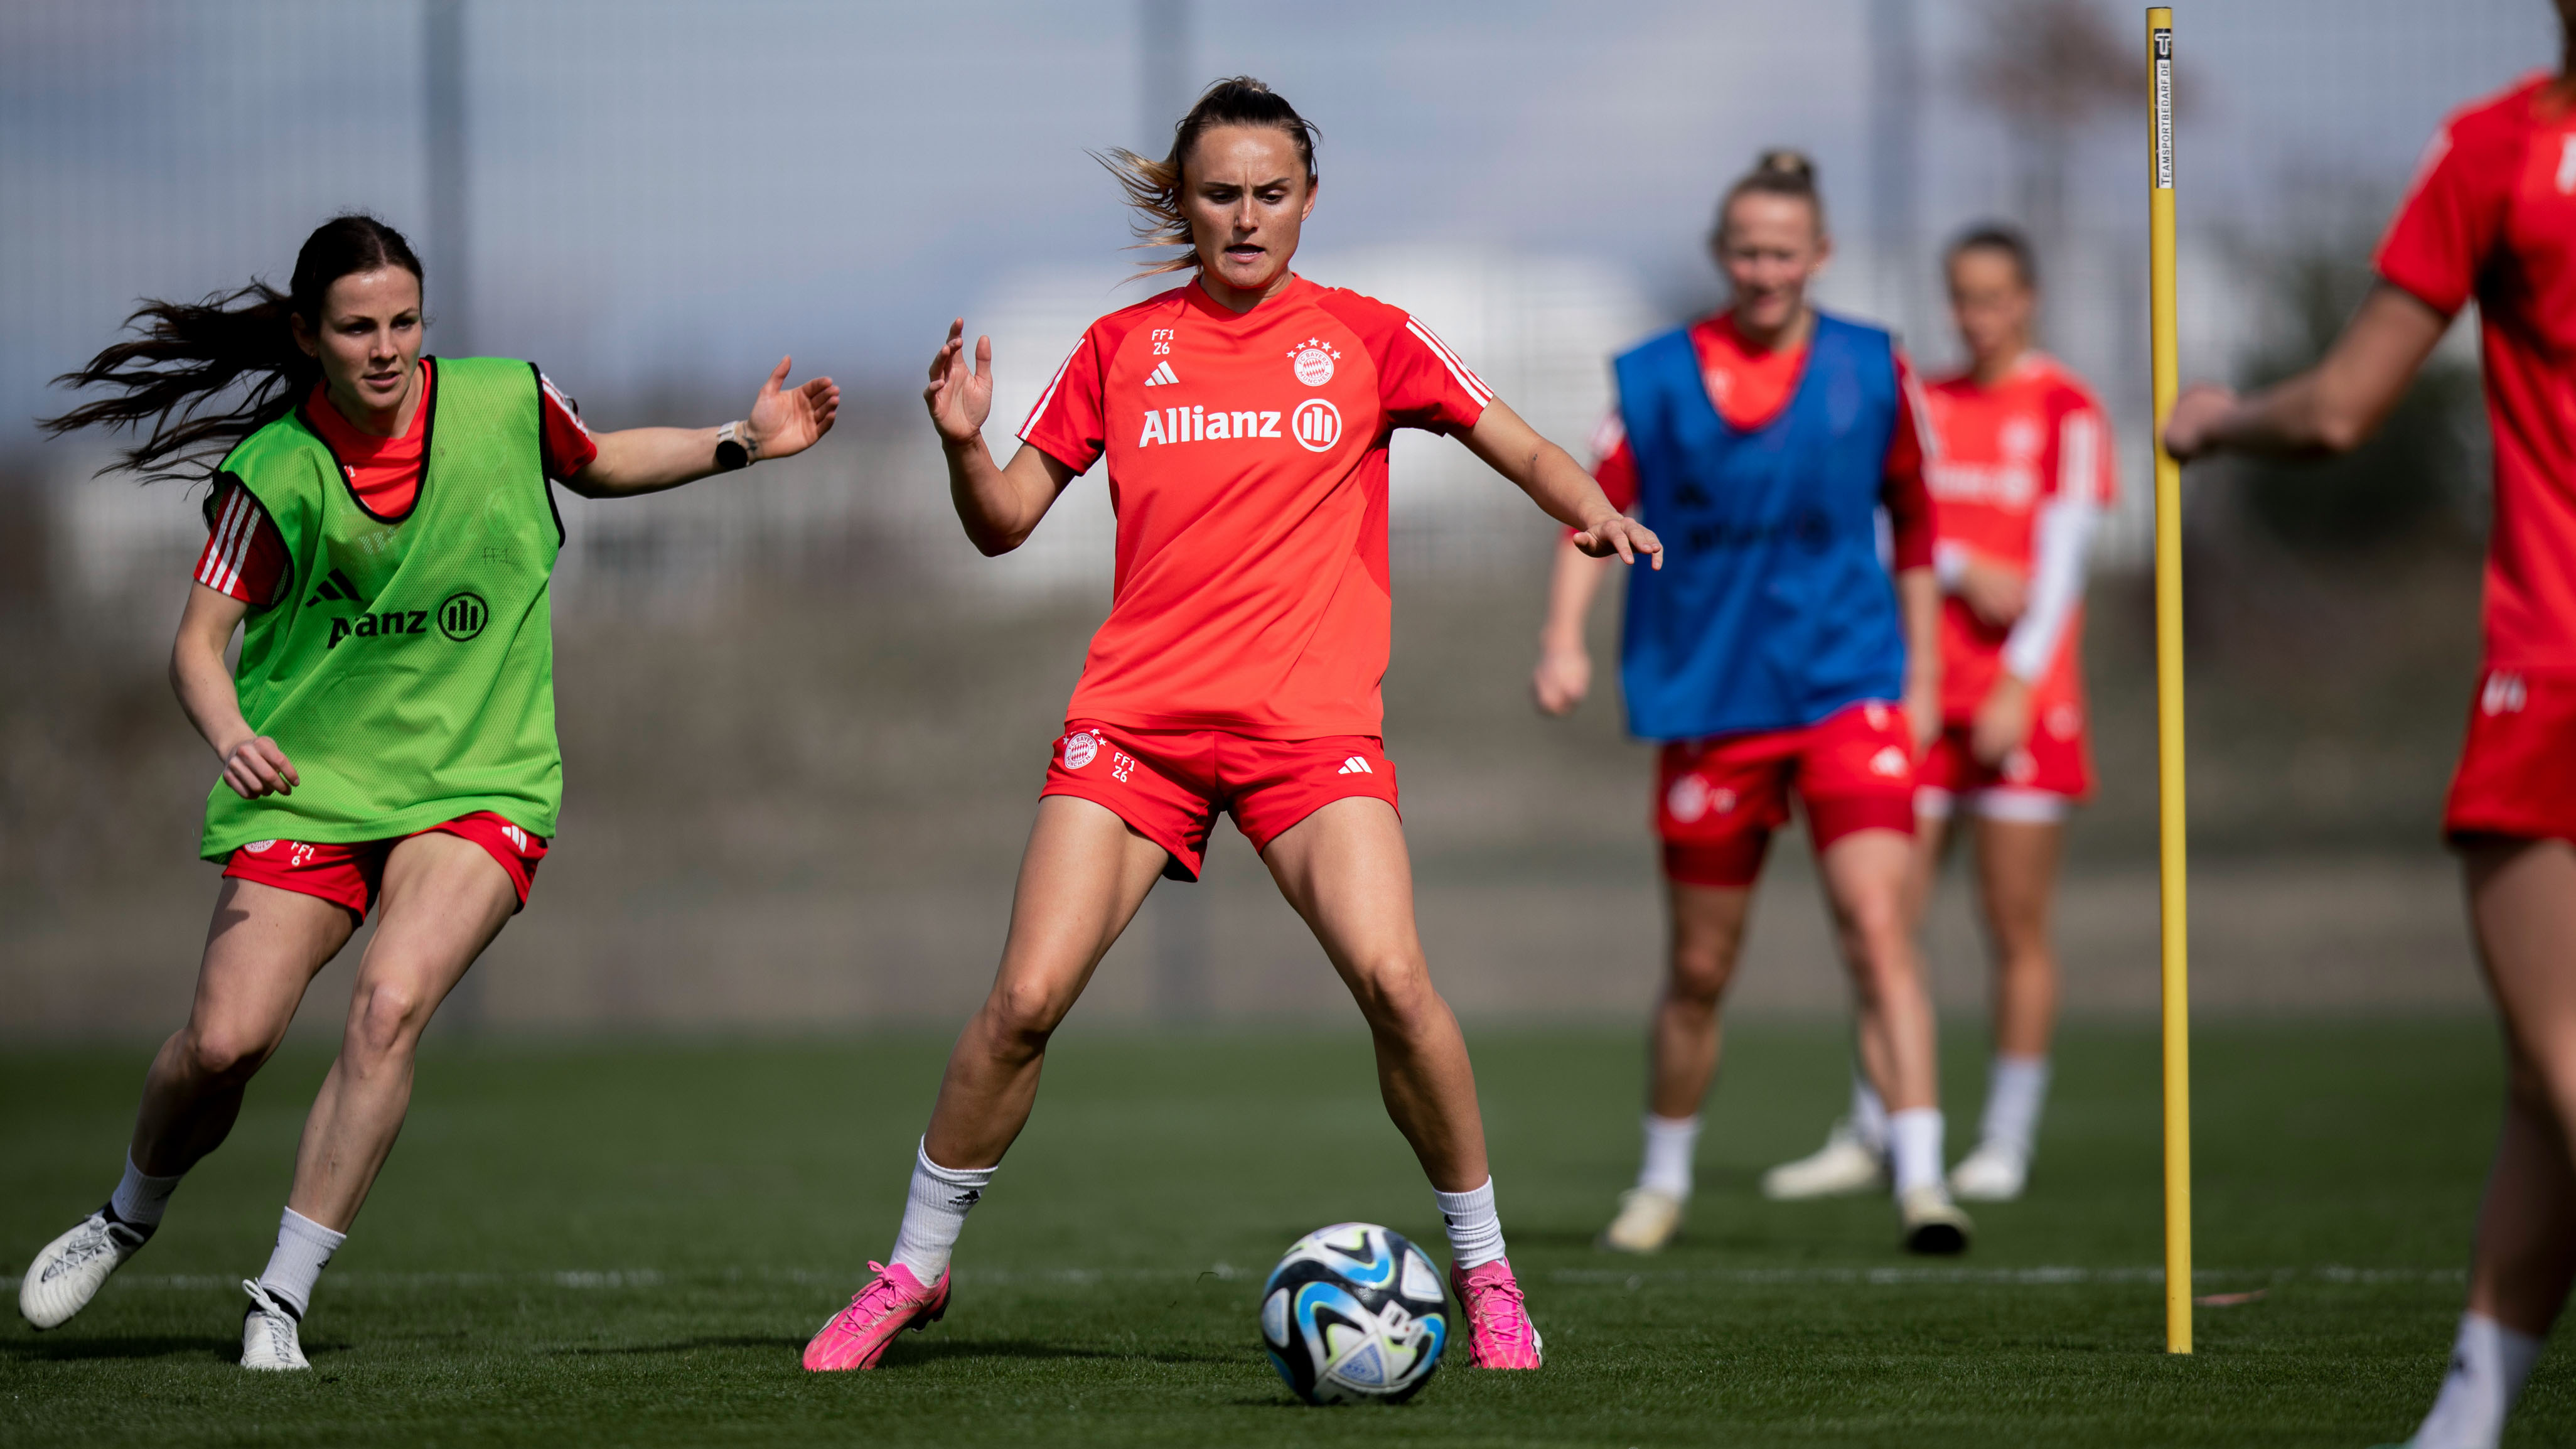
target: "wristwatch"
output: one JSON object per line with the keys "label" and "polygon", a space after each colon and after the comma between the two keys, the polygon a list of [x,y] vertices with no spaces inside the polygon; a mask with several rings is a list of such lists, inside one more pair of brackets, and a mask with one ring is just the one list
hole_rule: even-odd
{"label": "wristwatch", "polygon": [[720,429],[715,447],[714,459],[717,469],[724,471],[734,471],[748,466],[754,459],[753,449],[744,436],[745,422],[728,422]]}

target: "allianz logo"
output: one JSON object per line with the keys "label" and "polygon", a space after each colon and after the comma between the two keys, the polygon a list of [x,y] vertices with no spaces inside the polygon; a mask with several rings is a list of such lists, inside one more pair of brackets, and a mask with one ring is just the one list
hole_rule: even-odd
{"label": "allianz logo", "polygon": [[1926,485],[1937,501],[1990,504],[2007,508],[2025,507],[2038,495],[2040,483],[2038,472],[2026,463],[1982,464],[1943,460],[1934,462],[1926,468]]}
{"label": "allianz logo", "polygon": [[1202,405],[1145,410],[1136,447],[1231,440],[1291,438],[1310,452],[1328,452],[1340,441],[1343,424],[1337,408],[1325,398],[1307,398],[1290,413],[1274,410],[1210,410]]}

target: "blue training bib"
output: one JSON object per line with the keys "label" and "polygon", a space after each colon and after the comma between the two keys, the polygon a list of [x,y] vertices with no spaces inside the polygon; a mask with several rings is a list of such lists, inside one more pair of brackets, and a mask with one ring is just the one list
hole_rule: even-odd
{"label": "blue training bib", "polygon": [[1622,648],[1622,676],[1631,733],[1650,739],[1679,740],[1805,726],[1857,701],[1901,698],[1906,650],[1891,576],[1880,555],[1878,521],[1885,460],[1897,418],[1899,385],[1892,339],[1881,330],[1819,314],[1804,370],[1787,407],[1759,428],[1739,431],[1716,412],[1687,331],[1677,330],[1650,340],[1615,361],[1621,413],[1639,475],[1638,516],[1667,546],[1663,570],[1631,569]]}

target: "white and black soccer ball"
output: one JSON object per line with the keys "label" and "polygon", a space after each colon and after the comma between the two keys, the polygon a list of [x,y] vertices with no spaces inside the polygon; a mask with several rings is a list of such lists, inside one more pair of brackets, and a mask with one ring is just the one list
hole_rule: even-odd
{"label": "white and black soccer ball", "polygon": [[1420,1390],[1436,1370],[1447,1340],[1447,1299],[1443,1281],[1427,1256],[1399,1233],[1375,1224],[1344,1223],[1314,1231],[1291,1246],[1263,1285],[1259,1319],[1264,1345],[1275,1368],[1295,1394],[1309,1403],[1402,1402]]}

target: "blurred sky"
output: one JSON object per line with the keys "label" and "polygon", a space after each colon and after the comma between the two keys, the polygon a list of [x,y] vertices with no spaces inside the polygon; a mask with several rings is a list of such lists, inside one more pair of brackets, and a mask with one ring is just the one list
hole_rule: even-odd
{"label": "blurred sky", "polygon": [[[782,350],[857,387],[908,381],[953,313],[976,306],[1016,273],[1113,258],[1127,236],[1115,189],[1084,150],[1147,141],[1136,0],[960,6],[676,0],[467,0],[475,348],[536,357],[572,389],[602,395],[749,382]],[[1698,246],[1713,196],[1764,144],[1800,144],[1818,157],[1839,225],[1868,226],[1869,0],[1419,4],[1337,0],[1292,5],[1193,0],[1187,71],[1261,75],[1324,127],[1325,197],[1308,236],[1316,251],[1396,244],[1596,258],[1674,303],[1708,287]],[[367,207],[427,242],[421,0],[14,0],[0,11],[0,443],[26,441],[30,415],[59,403],[42,383],[104,343],[138,294],[197,295],[259,273],[283,284],[302,234],[335,208]],[[2554,60],[2556,24],[2547,0],[2236,0],[2179,7],[2180,66],[2192,88],[2181,149],[2185,226],[2278,227],[2319,176],[2393,193],[2445,109]],[[1982,0],[1925,0],[1917,10],[1926,104],[1913,136],[1924,241],[2010,201],[2007,147],[1963,80],[1993,28]],[[2143,118],[2114,113],[2082,134],[2073,210],[2089,236],[2142,226]],[[2138,7],[2112,3],[2101,12],[2126,44],[2141,27]]]}

